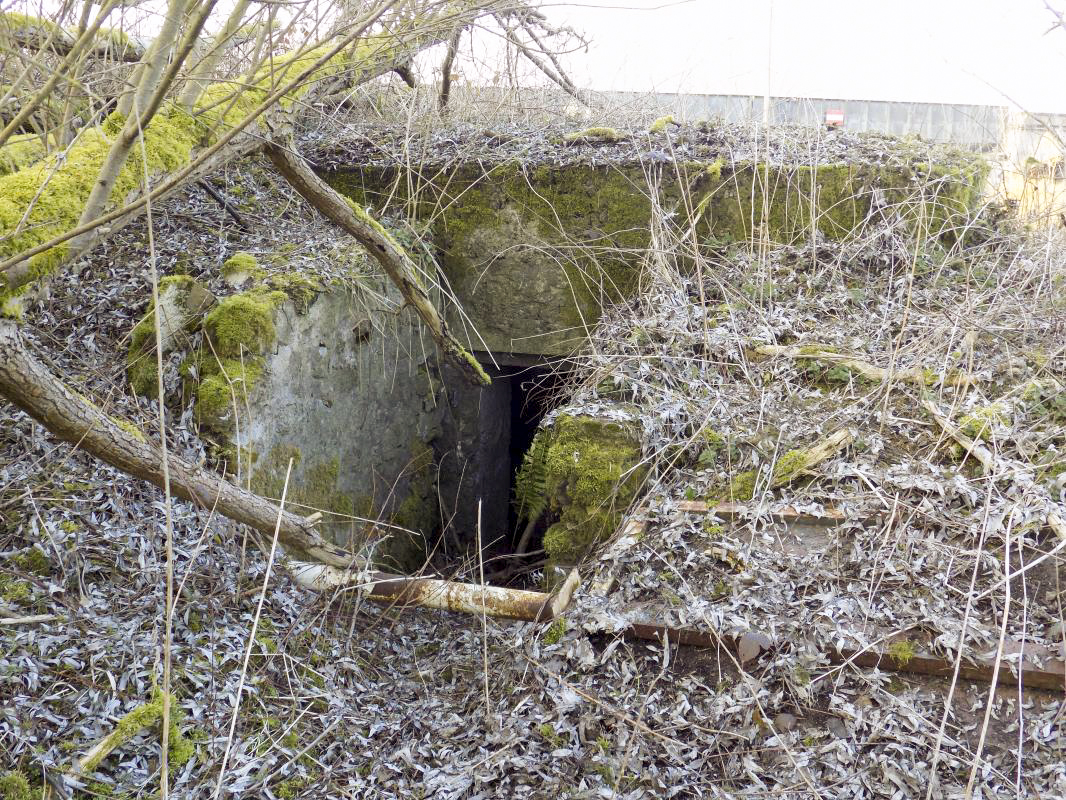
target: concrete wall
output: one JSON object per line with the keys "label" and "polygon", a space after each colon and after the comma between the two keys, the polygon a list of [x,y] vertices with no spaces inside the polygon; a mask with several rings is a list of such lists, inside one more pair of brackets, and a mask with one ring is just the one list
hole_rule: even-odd
{"label": "concrete wall", "polygon": [[367,300],[375,292],[391,293],[381,285],[368,292],[339,286],[319,295],[304,314],[287,302],[275,314],[276,343],[251,394],[238,442],[257,456],[253,468],[253,488],[278,497],[290,456],[296,461],[288,495],[296,503],[327,510],[327,530],[336,541],[362,540],[369,526],[354,515],[395,523],[378,550],[384,566],[407,571],[417,569],[437,540],[437,532],[451,526],[451,541],[472,541],[478,500],[483,499],[482,523],[487,540],[492,532],[506,530],[510,488],[509,459],[510,383],[503,379],[487,389],[473,388],[449,369],[440,370],[431,339],[423,334],[411,311],[384,311]]}

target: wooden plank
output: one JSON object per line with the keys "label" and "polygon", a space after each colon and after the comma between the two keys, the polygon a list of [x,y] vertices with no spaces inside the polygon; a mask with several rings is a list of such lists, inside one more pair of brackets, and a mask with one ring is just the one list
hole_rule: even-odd
{"label": "wooden plank", "polygon": [[[895,643],[907,638],[901,633],[884,639],[878,646],[866,648],[841,647],[826,652],[829,662],[838,666],[849,664],[864,668],[876,668],[897,673],[925,675],[950,679],[954,672],[954,661],[934,654],[918,643],[913,643],[905,650]],[[1009,657],[1023,651],[1025,656],[1017,663],[1023,687],[1066,692],[1066,661],[1051,649],[1039,645],[1008,640],[1004,648],[1004,658],[1000,660],[996,683],[1002,685],[1017,685],[1018,677],[1013,671]],[[622,614],[630,624],[625,634],[641,639],[707,648],[724,648],[739,659],[741,637],[723,634],[711,628],[682,627],[670,626],[656,620],[645,610],[633,610]],[[959,672],[960,680],[989,683],[996,672],[996,659],[992,657],[963,659]]]}
{"label": "wooden plank", "polygon": [[[820,513],[801,512],[790,505],[773,511],[766,512],[766,516],[778,521],[812,525],[834,526],[849,519],[845,513],[835,509],[827,509]],[[743,504],[728,502],[714,504],[701,501],[682,501],[677,505],[681,511],[692,513],[708,513],[730,520],[747,518],[754,515],[753,509]]]}

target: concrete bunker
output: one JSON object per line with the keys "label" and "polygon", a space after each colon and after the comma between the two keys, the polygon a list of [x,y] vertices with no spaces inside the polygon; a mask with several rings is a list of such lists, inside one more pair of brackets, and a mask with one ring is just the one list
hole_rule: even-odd
{"label": "concrete bunker", "polygon": [[[712,247],[742,246],[761,235],[789,244],[818,236],[841,238],[885,207],[917,224],[952,237],[978,197],[984,166],[970,157],[935,165],[907,155],[905,163],[793,164],[724,163],[721,155],[665,165],[628,144],[620,157],[607,161],[575,157],[569,144],[555,163],[425,164],[417,179],[402,181],[400,163],[348,163],[319,170],[335,187],[382,218],[399,214],[424,231],[439,270],[436,302],[494,380],[489,388],[473,388],[437,358],[432,343],[383,278],[322,281],[315,275],[264,273],[253,262],[230,265],[224,278],[237,291],[217,302],[199,320],[204,348],[182,360],[183,391],[220,458],[258,493],[279,498],[289,460],[294,464],[288,499],[299,510],[324,512],[324,529],[339,543],[373,542],[376,562],[389,571],[412,573],[428,565],[473,563],[480,505],[481,544],[492,574],[512,575],[514,563],[573,564],[615,529],[625,510],[636,500],[645,475],[638,419],[627,417],[624,401],[603,416],[557,408],[546,425],[540,424],[554,404],[551,363],[564,360],[586,343],[604,308],[638,289],[656,209],[685,214],[699,243]],[[189,333],[197,325],[183,316],[176,327]],[[532,554],[525,561],[511,557],[518,548]]]}

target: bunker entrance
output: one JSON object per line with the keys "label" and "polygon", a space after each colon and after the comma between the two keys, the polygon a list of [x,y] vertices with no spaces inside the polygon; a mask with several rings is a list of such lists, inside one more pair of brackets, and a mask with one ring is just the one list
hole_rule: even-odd
{"label": "bunker entrance", "polygon": [[[558,371],[544,365],[515,365],[494,367],[484,364],[492,379],[492,386],[480,391],[477,400],[476,431],[468,430],[458,438],[461,448],[441,461],[451,461],[460,476],[459,503],[451,520],[445,520],[443,550],[453,563],[456,555],[464,562],[463,567],[477,569],[477,504],[481,500],[481,540],[486,580],[496,584],[529,585],[542,560],[540,549],[546,520],[530,523],[520,518],[514,503],[514,481],[524,456],[532,444],[539,425],[553,404],[560,382]],[[468,448],[467,453],[460,452],[464,442]]]}

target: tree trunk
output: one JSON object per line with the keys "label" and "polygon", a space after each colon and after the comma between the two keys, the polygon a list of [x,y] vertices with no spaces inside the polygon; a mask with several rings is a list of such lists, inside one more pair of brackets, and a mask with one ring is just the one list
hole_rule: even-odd
{"label": "tree trunk", "polygon": [[[111,417],[82,397],[69,390],[30,354],[16,325],[8,320],[0,320],[0,394],[30,415],[57,437],[78,447],[128,474],[163,487],[163,477],[161,449],[136,432],[136,428],[123,420]],[[172,456],[168,461],[171,489],[175,495],[252,527],[272,538],[280,510],[273,502],[232,484],[214,473]],[[279,539],[290,555],[299,560],[319,562],[344,569],[353,566],[353,557],[342,549],[324,540],[304,518],[285,511],[281,516]]]}
{"label": "tree trunk", "polygon": [[474,357],[449,333],[445,322],[438,313],[417,274],[417,267],[404,250],[367,212],[335,191],[317,176],[306,162],[288,147],[270,142],[265,152],[288,182],[319,212],[353,236],[375,258],[403,296],[406,304],[411,306],[427,326],[437,345],[473,384],[488,385],[491,381]]}

